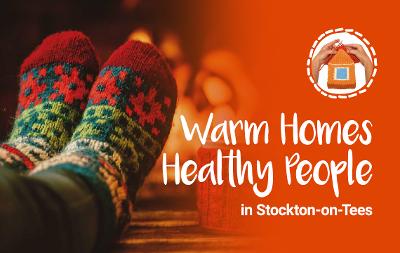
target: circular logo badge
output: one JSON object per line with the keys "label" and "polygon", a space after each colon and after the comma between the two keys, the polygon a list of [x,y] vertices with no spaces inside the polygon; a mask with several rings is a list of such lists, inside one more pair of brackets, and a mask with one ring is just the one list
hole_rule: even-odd
{"label": "circular logo badge", "polygon": [[320,35],[313,44],[307,60],[307,74],[314,88],[322,95],[332,99],[344,99],[356,97],[357,95],[365,93],[372,84],[377,72],[378,61],[375,50],[369,41],[360,33],[352,29],[337,28],[329,30]]}

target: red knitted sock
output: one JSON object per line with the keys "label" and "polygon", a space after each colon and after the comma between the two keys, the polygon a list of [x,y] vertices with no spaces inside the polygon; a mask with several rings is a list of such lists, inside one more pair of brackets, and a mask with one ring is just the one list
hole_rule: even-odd
{"label": "red knitted sock", "polygon": [[38,162],[48,159],[61,150],[69,140],[74,129],[80,120],[82,111],[86,107],[87,97],[94,78],[98,71],[98,64],[93,46],[88,38],[80,32],[67,31],[49,35],[24,61],[20,70],[20,90],[16,118],[10,139],[0,146],[0,163],[22,172],[32,169]]}

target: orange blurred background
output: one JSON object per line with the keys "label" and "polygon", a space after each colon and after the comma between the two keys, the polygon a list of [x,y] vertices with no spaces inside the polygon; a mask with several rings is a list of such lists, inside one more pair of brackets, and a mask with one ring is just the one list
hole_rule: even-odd
{"label": "orange blurred background", "polygon": [[[356,205],[370,205],[375,209],[372,217],[262,217],[242,218],[249,222],[254,230],[263,236],[262,245],[256,246],[271,252],[395,252],[399,250],[398,240],[399,212],[399,166],[397,160],[398,144],[399,104],[398,66],[399,54],[395,48],[400,37],[396,31],[398,3],[383,1],[354,1],[341,3],[325,1],[231,1],[227,4],[223,18],[227,31],[227,38],[240,53],[261,97],[257,107],[257,119],[268,119],[271,126],[271,145],[256,148],[260,159],[272,159],[277,162],[274,169],[276,182],[272,193],[268,198],[256,200],[256,203],[285,204],[290,203],[323,205],[349,203]],[[289,116],[294,112],[298,113],[300,121],[308,119],[332,122],[337,119],[343,122],[352,118],[360,122],[366,119],[373,121],[373,140],[369,146],[356,145],[352,146],[355,160],[368,159],[373,163],[373,179],[366,187],[354,186],[342,188],[340,198],[334,197],[330,185],[315,187],[287,186],[284,168],[284,155],[299,152],[301,156],[312,161],[323,159],[346,159],[347,146],[343,145],[281,146],[279,136],[279,121],[281,111]],[[373,85],[364,95],[348,100],[334,100],[324,97],[314,90],[307,77],[305,66],[310,47],[316,38],[326,30],[339,27],[352,28],[364,34],[375,48],[378,56],[378,73]]]}

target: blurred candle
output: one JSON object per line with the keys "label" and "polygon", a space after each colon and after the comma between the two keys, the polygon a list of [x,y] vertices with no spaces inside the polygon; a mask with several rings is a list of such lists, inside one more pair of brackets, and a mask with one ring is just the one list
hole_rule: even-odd
{"label": "blurred candle", "polygon": [[146,43],[152,43],[152,37],[150,32],[144,28],[139,28],[135,30],[129,35],[128,41],[129,40],[137,40]]}

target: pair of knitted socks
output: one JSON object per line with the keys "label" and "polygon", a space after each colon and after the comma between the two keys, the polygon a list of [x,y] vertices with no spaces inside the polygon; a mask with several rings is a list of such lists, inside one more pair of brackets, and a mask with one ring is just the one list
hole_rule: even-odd
{"label": "pair of knitted socks", "polygon": [[69,173],[82,179],[96,196],[98,206],[102,213],[103,234],[114,233],[122,229],[129,220],[129,209],[139,187],[159,156],[170,130],[175,109],[177,92],[175,81],[165,60],[153,45],[132,41],[128,41],[116,50],[106,62],[98,74],[98,63],[94,49],[89,39],[80,32],[69,31],[54,34],[46,38],[23,62],[20,73],[20,90],[15,123],[9,140],[0,146],[0,164],[10,167],[19,173],[40,178],[41,173]]}

